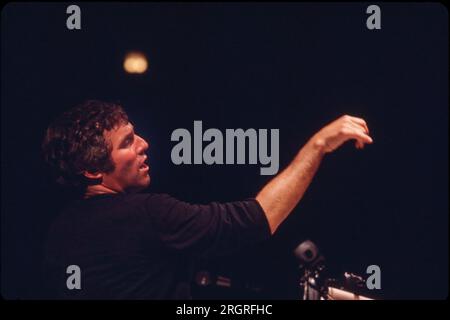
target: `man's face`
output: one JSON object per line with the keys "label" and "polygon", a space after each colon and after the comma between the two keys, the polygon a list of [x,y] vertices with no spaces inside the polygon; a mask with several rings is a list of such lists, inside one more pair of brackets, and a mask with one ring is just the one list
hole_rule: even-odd
{"label": "man's face", "polygon": [[114,171],[109,173],[103,173],[103,180],[102,184],[110,188],[119,192],[134,192],[146,188],[150,184],[149,167],[145,162],[148,156],[145,153],[148,148],[148,143],[142,138],[134,133],[134,126],[130,123],[125,124],[127,125],[122,124],[105,133],[105,137],[112,145],[112,150],[111,157],[115,167]]}

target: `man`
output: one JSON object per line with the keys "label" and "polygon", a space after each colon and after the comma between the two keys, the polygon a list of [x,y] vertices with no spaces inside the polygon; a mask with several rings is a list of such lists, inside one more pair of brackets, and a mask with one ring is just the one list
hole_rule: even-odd
{"label": "man", "polygon": [[[355,139],[357,149],[373,142],[370,136],[368,127],[363,119],[349,116],[343,116],[320,130],[301,149],[289,166],[262,188],[254,199],[227,203],[214,202],[207,205],[198,205],[182,202],[167,195],[137,193],[151,184],[147,157],[148,143],[135,133],[133,125],[120,105],[98,101],[88,101],[61,115],[47,130],[43,145],[45,159],[55,171],[59,183],[77,187],[84,191],[82,198],[68,205],[50,229],[45,262],[49,281],[55,289],[56,297],[82,299],[184,299],[190,297],[189,285],[191,280],[190,263],[194,257],[232,251],[268,238],[277,228],[299,202],[310,183],[324,155],[335,150],[347,140]],[[68,284],[67,268],[74,265],[80,268],[80,287],[73,289]]]}

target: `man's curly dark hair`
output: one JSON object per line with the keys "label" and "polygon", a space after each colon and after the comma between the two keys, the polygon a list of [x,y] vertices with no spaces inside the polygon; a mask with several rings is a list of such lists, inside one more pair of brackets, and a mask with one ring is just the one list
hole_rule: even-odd
{"label": "man's curly dark hair", "polygon": [[114,170],[114,164],[111,157],[112,144],[104,138],[104,130],[110,130],[119,125],[128,123],[128,117],[120,104],[106,102],[95,100],[88,100],[64,113],[53,122],[47,129],[42,145],[42,149],[44,160],[51,168],[56,179],[56,182],[62,185],[79,188],[83,188],[88,185],[89,181],[83,176],[83,171],[108,173]]}

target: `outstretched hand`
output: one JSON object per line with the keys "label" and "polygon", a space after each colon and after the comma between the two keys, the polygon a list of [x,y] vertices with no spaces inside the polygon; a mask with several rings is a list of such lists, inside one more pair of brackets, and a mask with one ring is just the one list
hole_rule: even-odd
{"label": "outstretched hand", "polygon": [[355,140],[355,147],[359,149],[364,148],[364,145],[373,143],[373,139],[369,135],[369,130],[365,120],[356,117],[345,115],[330,123],[324,127],[313,136],[310,141],[316,146],[318,146],[325,154],[335,150],[348,140]]}

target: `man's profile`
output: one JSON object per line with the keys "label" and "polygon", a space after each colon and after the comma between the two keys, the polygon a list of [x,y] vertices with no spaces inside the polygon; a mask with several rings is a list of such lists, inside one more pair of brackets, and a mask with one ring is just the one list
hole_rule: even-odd
{"label": "man's profile", "polygon": [[[58,183],[82,189],[82,197],[67,205],[50,229],[46,250],[45,266],[49,281],[54,289],[54,297],[76,299],[190,299],[191,264],[193,257],[229,252],[251,245],[270,237],[302,198],[325,155],[335,150],[348,140],[355,140],[357,149],[373,142],[364,119],[345,115],[334,121],[315,133],[301,149],[289,165],[265,185],[254,198],[224,203],[212,202],[205,205],[190,204],[176,199],[166,194],[138,193],[150,185],[151,170],[146,159],[152,152],[147,141],[137,135],[123,108],[118,104],[94,100],[89,100],[66,112],[50,125],[45,135],[42,148],[45,160],[53,170]],[[67,290],[65,269],[70,265],[79,265],[82,275],[82,285],[80,290]]]}

